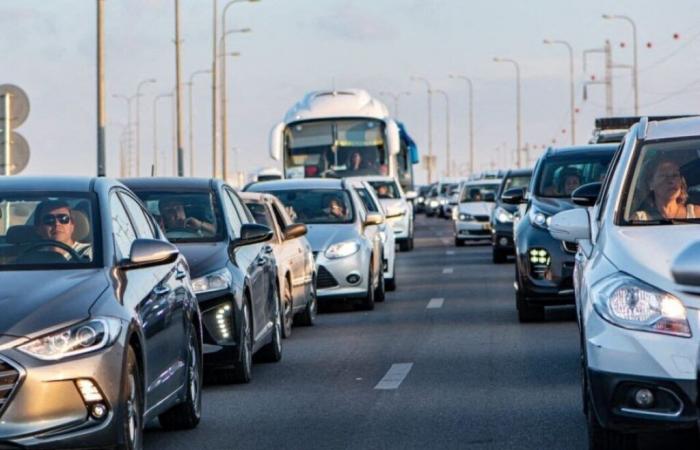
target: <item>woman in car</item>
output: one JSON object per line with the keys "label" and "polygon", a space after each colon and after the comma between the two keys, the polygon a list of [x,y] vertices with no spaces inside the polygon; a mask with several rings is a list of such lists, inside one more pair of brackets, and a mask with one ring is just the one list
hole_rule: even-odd
{"label": "woman in car", "polygon": [[639,209],[633,216],[633,220],[644,221],[667,219],[678,219],[697,218],[700,211],[696,212],[696,205],[688,203],[687,183],[681,174],[679,164],[670,159],[661,158],[656,161],[650,163],[650,169],[646,174],[651,174],[648,194],[642,203]]}

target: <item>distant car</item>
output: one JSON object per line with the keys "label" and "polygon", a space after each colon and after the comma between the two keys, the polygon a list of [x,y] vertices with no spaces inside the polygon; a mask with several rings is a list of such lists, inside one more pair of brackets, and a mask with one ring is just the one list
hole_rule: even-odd
{"label": "distant car", "polygon": [[393,217],[388,216],[386,210],[380,201],[371,185],[366,181],[361,178],[350,178],[346,180],[355,190],[362,201],[365,208],[368,212],[381,214],[385,220],[379,225],[373,226],[381,237],[383,248],[383,261],[385,286],[387,291],[392,291],[396,289],[397,281],[395,269],[396,251],[396,241],[393,229],[387,222],[402,215],[396,209],[392,210]]}
{"label": "distant car", "polygon": [[505,203],[502,198],[505,192],[515,188],[521,188],[527,190],[532,174],[532,169],[515,169],[507,171],[496,193],[495,206],[491,215],[492,259],[494,263],[506,263],[507,257],[514,254],[513,233],[514,216],[518,211],[518,206]]}
{"label": "distant car", "polygon": [[0,282],[2,286],[0,328],[4,341],[0,353],[0,440],[5,448],[143,448],[143,425],[157,417],[165,429],[194,428],[201,418],[202,351],[201,315],[190,282],[187,263],[176,247],[169,243],[136,197],[119,182],[103,178],[1,177],[0,182]]}
{"label": "distant car", "polygon": [[603,183],[586,184],[573,192],[572,198],[581,208],[561,212],[552,218],[550,232],[555,240],[564,240],[579,248],[575,258],[574,281],[579,331],[583,410],[587,417],[590,448],[604,450],[636,448],[647,432],[675,433],[681,430],[697,430],[698,406],[698,349],[700,341],[700,321],[698,310],[700,295],[700,172],[700,118],[661,121],[642,120],[630,130]]}
{"label": "distant car", "polygon": [[[516,257],[515,284],[516,304],[519,320],[523,322],[544,320],[545,306],[574,304],[573,278],[574,256],[577,249],[573,244],[553,239],[548,230],[553,214],[576,207],[571,198],[572,193],[578,186],[602,180],[618,145],[601,144],[576,147],[549,148],[540,158],[534,168],[526,208],[514,231],[514,241]],[[525,202],[523,188],[514,188],[502,194],[502,202],[518,205]]]}
{"label": "distant car", "polygon": [[466,240],[481,240],[490,239],[491,233],[490,217],[494,206],[495,194],[502,180],[494,179],[486,179],[484,180],[467,182],[463,184],[461,192],[459,194],[459,202],[453,211],[454,239],[456,246],[463,246]]}
{"label": "distant car", "polygon": [[426,204],[431,187],[431,185],[425,185],[419,187],[417,193],[417,197],[414,202],[414,209],[415,213],[426,213]]}
{"label": "distant car", "polygon": [[273,230],[274,236],[270,242],[278,268],[278,282],[284,319],[283,324],[283,333],[285,338],[291,335],[293,322],[295,318],[298,324],[309,326],[314,324],[317,311],[316,288],[316,272],[312,249],[310,244],[306,238],[307,229],[304,224],[294,223],[289,217],[283,205],[273,195],[247,192],[240,195],[257,223],[264,225]]}
{"label": "distant car", "polygon": [[292,219],[308,226],[307,238],[311,244],[315,256],[317,275],[317,295],[319,300],[338,299],[359,302],[364,309],[370,310],[374,308],[376,300],[383,300],[385,293],[383,270],[383,250],[381,238],[378,233],[370,232],[367,228],[384,222],[381,214],[367,212],[356,192],[344,181],[340,179],[306,178],[264,182],[253,185],[250,191],[274,194],[292,213]]}
{"label": "distant car", "polygon": [[396,241],[401,251],[409,251],[413,249],[414,245],[414,221],[413,204],[408,198],[400,186],[393,177],[382,176],[359,177],[368,182],[375,192],[381,204],[386,215],[388,225],[392,228]]}
{"label": "distant car", "polygon": [[439,217],[449,219],[452,217],[447,214],[447,208],[450,198],[458,188],[459,184],[461,180],[454,178],[446,178],[438,181],[437,186],[437,200],[438,204],[436,209],[436,213]]}
{"label": "distant car", "polygon": [[202,311],[204,330],[204,360],[208,377],[224,383],[248,383],[252,377],[252,358],[257,352],[262,359],[275,362],[280,360],[282,355],[282,313],[274,252],[269,243],[274,233],[267,227],[256,223],[232,187],[220,180],[197,178],[134,178],[123,180],[141,199],[150,211],[158,220],[166,235],[186,257],[190,265],[192,284]]}
{"label": "distant car", "polygon": [[432,184],[429,192],[426,197],[425,202],[425,213],[427,217],[432,217],[438,214],[439,209],[440,205],[439,196],[439,192],[437,183]]}

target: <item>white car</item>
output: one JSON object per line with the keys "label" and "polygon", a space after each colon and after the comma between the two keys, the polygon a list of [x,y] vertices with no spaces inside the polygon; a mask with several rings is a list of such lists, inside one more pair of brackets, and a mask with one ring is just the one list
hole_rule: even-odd
{"label": "white car", "polygon": [[495,193],[499,188],[501,180],[493,179],[491,180],[473,181],[464,183],[459,194],[459,202],[452,211],[452,215],[454,226],[454,240],[456,246],[463,246],[466,240],[486,240],[491,238],[491,226],[490,222],[491,214],[495,204]]}
{"label": "white car", "polygon": [[697,245],[700,237],[700,117],[655,122],[644,119],[630,130],[612,162],[605,182],[582,186],[571,195],[575,203],[589,208],[578,208],[559,213],[552,218],[549,229],[554,238],[578,244],[574,273],[574,283],[581,347],[583,409],[587,416],[591,449],[613,449],[632,448],[642,432],[693,429],[697,426],[696,386],[700,323],[700,250]]}

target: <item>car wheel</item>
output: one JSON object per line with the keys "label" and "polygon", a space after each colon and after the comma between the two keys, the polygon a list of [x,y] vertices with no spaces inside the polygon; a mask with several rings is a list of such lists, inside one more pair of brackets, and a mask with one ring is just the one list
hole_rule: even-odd
{"label": "car wheel", "polygon": [[516,281],[518,288],[515,294],[516,300],[516,306],[518,313],[519,322],[524,323],[536,322],[543,321],[545,317],[545,311],[543,306],[532,306],[528,304],[524,294],[522,286],[520,282],[519,272],[517,268],[517,261],[516,263]]}
{"label": "car wheel", "polygon": [[282,301],[282,305],[281,309],[283,316],[283,337],[286,338],[290,337],[292,333],[292,328],[294,316],[293,313],[293,302],[292,289],[289,281],[285,281],[285,288]]}
{"label": "car wheel", "polygon": [[399,249],[401,252],[405,252],[410,250],[410,243],[408,238],[399,242]]}
{"label": "car wheel", "polygon": [[465,242],[461,239],[457,238],[454,239],[455,245],[457,247],[463,247],[465,246]]}
{"label": "car wheel", "polygon": [[616,431],[603,428],[598,421],[592,408],[588,408],[587,421],[589,448],[591,450],[632,450],[637,449],[637,436],[634,434],[626,434]]}
{"label": "car wheel", "polygon": [[306,307],[303,312],[299,314],[298,319],[299,324],[303,326],[312,326],[315,322],[318,309],[318,301],[316,296],[315,283],[315,279],[312,283],[311,292],[310,292]]}
{"label": "car wheel", "polygon": [[384,302],[386,298],[386,288],[384,275],[383,271],[380,271],[379,276],[379,280],[378,285],[375,292],[375,301],[378,302]]}
{"label": "car wheel", "polygon": [[273,327],[271,341],[260,350],[259,355],[262,361],[269,362],[277,362],[281,360],[282,356],[282,344],[283,322],[283,312],[280,308],[279,296],[277,293],[277,289],[275,289],[275,303],[277,306],[277,310],[273,319]]}
{"label": "car wheel", "polygon": [[396,275],[395,273],[393,278],[391,278],[385,279],[385,285],[386,291],[395,291],[397,286],[396,279]]}
{"label": "car wheel", "polygon": [[411,235],[408,242],[409,242],[409,246],[408,250],[411,251],[414,249],[414,238],[412,233]]}
{"label": "car wheel", "polygon": [[371,263],[370,265],[368,279],[367,284],[368,284],[366,297],[362,304],[362,308],[366,310],[373,310],[375,306],[375,290],[373,286],[374,282],[374,278],[373,275],[374,271]]}
{"label": "car wheel", "polygon": [[169,410],[159,416],[159,420],[162,427],[167,430],[190,429],[194,428],[199,424],[201,417],[202,368],[202,364],[200,345],[197,332],[193,324],[190,323],[188,350],[188,355],[186,387],[187,391],[185,401],[173,407]]}
{"label": "car wheel", "polygon": [[240,383],[249,383],[252,377],[252,334],[250,314],[248,303],[244,298],[242,309],[241,326],[241,331],[239,341],[239,360],[237,361],[233,370],[228,370],[223,372],[225,379],[224,381]]}
{"label": "car wheel", "polygon": [[143,446],[143,407],[144,403],[143,399],[142,384],[137,357],[135,352],[130,345],[127,349],[126,373],[122,383],[122,408],[123,412],[122,423],[122,443],[118,448],[121,450],[141,450]]}
{"label": "car wheel", "polygon": [[494,246],[492,249],[492,259],[493,263],[498,264],[505,263],[507,260],[507,256],[503,250],[498,248]]}

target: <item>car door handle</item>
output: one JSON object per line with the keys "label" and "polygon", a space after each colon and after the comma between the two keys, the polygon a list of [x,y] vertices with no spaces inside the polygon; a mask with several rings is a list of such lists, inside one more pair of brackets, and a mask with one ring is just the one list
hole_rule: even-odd
{"label": "car door handle", "polygon": [[177,269],[175,274],[175,278],[178,280],[181,280],[187,277],[187,272],[186,271],[181,269]]}
{"label": "car door handle", "polygon": [[263,266],[267,264],[268,260],[268,258],[266,257],[259,257],[257,260],[257,265],[259,266]]}
{"label": "car door handle", "polygon": [[167,294],[171,291],[171,288],[168,286],[156,286],[158,287],[154,288],[153,293],[157,296],[161,296]]}
{"label": "car door handle", "polygon": [[273,253],[273,249],[270,245],[264,247],[264,252],[265,254],[269,254]]}

